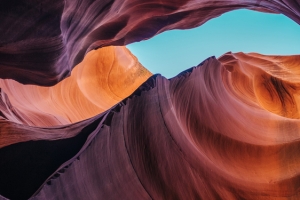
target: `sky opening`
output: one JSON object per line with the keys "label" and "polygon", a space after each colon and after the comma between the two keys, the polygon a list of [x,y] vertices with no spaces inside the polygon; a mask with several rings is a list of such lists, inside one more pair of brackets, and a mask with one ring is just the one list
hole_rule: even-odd
{"label": "sky opening", "polygon": [[242,9],[226,13],[217,18],[212,19],[201,26],[193,29],[185,30],[173,30],[162,33],[150,39],[128,45],[127,46],[143,65],[153,73],[159,73],[168,78],[174,77],[179,73],[184,70],[197,65],[210,56],[214,56],[218,57],[229,51],[236,52],[255,52],[268,55],[289,55],[300,54],[300,25],[285,16],[281,14],[276,14],[264,13]]}

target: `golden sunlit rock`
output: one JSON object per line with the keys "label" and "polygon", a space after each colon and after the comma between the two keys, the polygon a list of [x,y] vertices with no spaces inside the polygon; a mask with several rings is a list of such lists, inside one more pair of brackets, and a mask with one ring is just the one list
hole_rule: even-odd
{"label": "golden sunlit rock", "polygon": [[263,12],[283,14],[300,24],[300,0],[224,0],[220,1],[202,0],[59,0],[0,0],[0,79],[0,105],[0,199],[61,200],[97,200],[102,199],[121,200],[222,199],[230,200],[249,199],[300,199],[300,121],[299,94],[300,56],[266,56],[254,53],[228,53],[217,59],[213,57],[169,80],[159,75],[151,75],[123,45],[147,39],[168,30],[194,28],[229,11],[244,8]]}
{"label": "golden sunlit rock", "polygon": [[289,56],[272,56],[262,55],[255,53],[246,54],[242,53],[227,53],[220,57],[219,59],[230,73],[230,86],[235,89],[237,97],[243,99],[250,104],[259,104],[264,109],[281,116],[289,118],[299,119],[300,115],[300,91],[299,93],[300,85],[300,62],[299,64],[300,57],[299,55]]}
{"label": "golden sunlit rock", "polygon": [[33,85],[23,85],[13,80],[5,79],[7,80],[0,79],[0,86],[2,94],[2,100],[7,95],[4,105],[1,107],[7,107],[9,101],[15,112],[7,111],[2,111],[5,118],[13,122],[35,126],[46,127],[58,125],[62,125],[77,122],[94,116],[101,113],[128,96],[147,79],[151,76],[151,73],[140,64],[137,59],[127,48],[122,46],[114,47],[110,46],[89,52],[81,63],[74,68],[70,77],[51,87],[45,87]]}

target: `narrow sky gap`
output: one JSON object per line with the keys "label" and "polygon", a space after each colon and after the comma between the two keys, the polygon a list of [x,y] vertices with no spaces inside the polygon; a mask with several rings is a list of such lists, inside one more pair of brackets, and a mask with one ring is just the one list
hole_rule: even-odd
{"label": "narrow sky gap", "polygon": [[172,77],[186,69],[197,65],[210,56],[214,56],[218,57],[229,51],[236,52],[255,52],[268,55],[289,55],[300,54],[300,25],[285,16],[281,14],[274,14],[264,13],[242,9],[226,13],[219,17],[211,20],[199,27],[188,30],[173,30],[162,33],[148,40],[134,43],[127,46],[143,65],[153,73],[159,73],[168,78]]}

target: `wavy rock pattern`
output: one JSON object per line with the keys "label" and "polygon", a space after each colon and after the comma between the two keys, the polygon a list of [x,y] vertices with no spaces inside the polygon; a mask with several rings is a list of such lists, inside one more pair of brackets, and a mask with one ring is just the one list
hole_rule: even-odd
{"label": "wavy rock pattern", "polygon": [[[300,169],[299,145],[299,120],[277,113],[268,111],[260,98],[267,96],[267,92],[273,92],[273,104],[278,103],[281,109],[286,101],[276,100],[282,95],[294,97],[296,90],[282,89],[286,78],[293,84],[298,84],[295,73],[288,78],[284,76],[286,70],[298,70],[294,66],[300,66],[299,56],[265,56],[257,54],[227,53],[217,60],[213,57],[169,80],[158,75],[150,78],[128,98],[101,115],[73,125],[69,125],[68,130],[82,130],[76,137],[64,140],[54,140],[52,144],[41,149],[45,141],[21,143],[2,148],[0,154],[8,164],[0,166],[1,176],[18,186],[1,192],[18,199],[18,194],[22,194],[28,198],[32,195],[31,199],[97,199],[101,198],[110,199],[265,199],[299,199],[300,195],[298,186]],[[72,139],[77,145],[66,155],[59,154],[65,147],[66,143],[72,144]],[[21,181],[13,169],[28,171]],[[30,163],[24,163],[21,158],[25,159],[28,151],[33,158]],[[19,125],[20,130],[28,132],[25,125]],[[11,163],[9,155],[14,156],[17,160]],[[257,92],[257,83],[264,94]],[[1,179],[0,184],[5,186],[6,180]],[[35,128],[42,134],[45,129]],[[55,152],[51,150],[53,146],[57,147]],[[265,91],[265,87],[274,87]],[[264,78],[263,84],[259,78]],[[55,133],[53,129],[46,130]],[[44,168],[37,167],[44,164]],[[37,159],[42,156],[43,160]],[[43,179],[38,177],[49,177]]]}
{"label": "wavy rock pattern", "polygon": [[0,13],[1,18],[0,27],[1,36],[0,41],[0,78],[10,78],[20,82],[48,86],[53,85],[69,75],[73,67],[82,61],[85,54],[90,51],[104,46],[117,45],[123,45],[149,38],[164,31],[174,29],[186,29],[196,27],[204,23],[208,20],[228,11],[244,8],[268,12],[282,13],[300,24],[300,10],[299,1],[291,0],[225,0],[221,1],[201,0],[148,0],[142,2],[138,0],[98,0],[94,1],[70,0],[46,0],[42,2],[38,0],[2,0],[1,4]]}
{"label": "wavy rock pattern", "polygon": [[220,57],[219,59],[231,74],[227,84],[234,90],[236,91],[235,97],[251,104],[250,102],[254,102],[263,108],[271,112],[286,118],[299,119],[300,115],[299,110],[299,102],[300,76],[300,55],[290,56],[267,56],[254,53],[247,54],[241,53],[227,53]]}
{"label": "wavy rock pattern", "polygon": [[0,99],[0,109],[3,117],[13,122],[34,126],[46,127],[58,125],[62,125],[77,122],[92,117],[108,109],[129,95],[148,78],[152,74],[140,64],[135,56],[134,57],[126,47],[106,47],[98,50],[89,52],[85,58],[72,72],[71,76],[54,86],[50,87],[44,87],[32,85],[23,85],[15,81],[7,79],[0,81],[1,94]]}
{"label": "wavy rock pattern", "polygon": [[[185,29],[198,26],[210,19],[228,11],[243,8],[284,14],[300,24],[300,1],[284,0],[226,0],[222,1],[196,0],[150,0],[144,1],[130,0],[98,0],[94,1],[66,0],[43,1],[31,0],[3,0],[0,4],[0,78],[17,80],[1,80],[0,105],[0,199],[154,199],[300,199],[299,116],[299,56],[266,56],[257,54],[227,53],[217,59],[213,57],[169,80],[157,75],[144,82],[150,74],[125,47],[103,47],[113,45],[123,45],[149,38],[164,31],[178,28]],[[143,83],[132,95],[114,106],[113,105],[133,92],[141,83]],[[60,82],[69,75],[75,65],[70,77]],[[40,87],[57,84],[50,88]],[[34,84],[25,86],[19,83]],[[112,106],[108,111],[102,112]]]}

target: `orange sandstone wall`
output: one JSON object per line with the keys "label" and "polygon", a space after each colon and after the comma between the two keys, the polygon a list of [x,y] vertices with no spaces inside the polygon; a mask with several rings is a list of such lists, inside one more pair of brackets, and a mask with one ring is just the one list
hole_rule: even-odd
{"label": "orange sandstone wall", "polygon": [[33,126],[46,127],[73,123],[87,119],[105,111],[128,96],[147,79],[151,76],[151,73],[140,64],[135,56],[125,47],[120,46],[116,47],[111,46],[102,48],[98,50],[89,52],[81,63],[76,66],[72,72],[71,76],[52,87],[45,87],[33,85],[23,85],[13,80],[5,79],[0,79],[0,85],[2,97],[0,107],[2,110],[2,117],[17,123]]}

